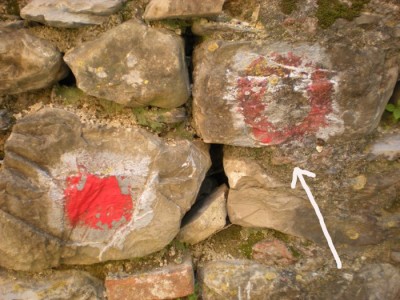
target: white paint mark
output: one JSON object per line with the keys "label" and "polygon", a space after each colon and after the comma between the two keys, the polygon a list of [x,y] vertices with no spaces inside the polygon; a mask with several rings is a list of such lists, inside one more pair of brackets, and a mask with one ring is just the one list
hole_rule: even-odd
{"label": "white paint mark", "polygon": [[135,86],[139,85],[143,83],[143,78],[142,80],[141,75],[139,71],[138,71],[133,70],[129,72],[129,73],[122,76],[121,79],[125,81],[128,85]]}
{"label": "white paint mark", "polygon": [[250,279],[247,284],[245,289],[246,291],[247,300],[251,300],[251,293],[252,285]]}
{"label": "white paint mark", "polygon": [[307,170],[303,170],[297,167],[294,167],[291,185],[291,189],[295,189],[298,178],[301,184],[305,191],[315,211],[320,223],[320,225],[327,241],[330,249],[333,255],[337,265],[337,268],[340,269],[342,268],[342,263],[338,254],[335,248],[330,235],[325,224],[324,219],[316,202],[309,188],[304,179],[303,175],[314,178],[316,177],[316,174],[308,171]]}
{"label": "white paint mark", "polygon": [[126,62],[128,67],[131,68],[135,66],[137,64],[138,60],[136,56],[130,52],[129,52],[126,57]]}
{"label": "white paint mark", "polygon": [[122,248],[124,242],[127,236],[136,229],[142,228],[146,226],[150,223],[153,218],[154,213],[152,207],[153,204],[156,200],[155,190],[155,186],[158,182],[158,173],[152,173],[146,183],[144,190],[140,196],[137,200],[136,204],[137,206],[131,219],[126,225],[119,228],[115,233],[109,242],[103,248],[100,252],[98,257],[101,262],[102,258],[105,252],[112,247]]}
{"label": "white paint mark", "polygon": [[88,70],[93,73],[98,77],[100,78],[104,78],[108,77],[108,75],[105,71],[103,67],[94,68],[90,67],[88,67]]}

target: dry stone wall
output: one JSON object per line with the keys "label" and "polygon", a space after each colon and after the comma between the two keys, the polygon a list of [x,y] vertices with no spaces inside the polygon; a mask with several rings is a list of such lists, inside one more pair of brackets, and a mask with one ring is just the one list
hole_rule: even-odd
{"label": "dry stone wall", "polygon": [[[400,295],[400,113],[400,4],[395,0],[297,0],[225,0],[218,1],[144,0],[97,1],[7,0],[0,4],[0,299],[171,299],[185,297],[196,299],[397,299]],[[298,181],[296,189],[290,187],[295,166],[315,173],[315,178],[304,178],[318,204],[343,267],[338,270],[309,196]]]}

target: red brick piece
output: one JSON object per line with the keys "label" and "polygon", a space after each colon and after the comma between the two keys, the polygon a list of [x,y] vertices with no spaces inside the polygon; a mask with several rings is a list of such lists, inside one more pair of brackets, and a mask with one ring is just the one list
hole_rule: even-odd
{"label": "red brick piece", "polygon": [[190,258],[179,265],[171,265],[146,272],[130,275],[118,275],[106,278],[105,284],[108,296],[108,300],[126,300],[169,299],[173,299],[186,296],[192,294],[194,291],[194,275],[192,263]]}

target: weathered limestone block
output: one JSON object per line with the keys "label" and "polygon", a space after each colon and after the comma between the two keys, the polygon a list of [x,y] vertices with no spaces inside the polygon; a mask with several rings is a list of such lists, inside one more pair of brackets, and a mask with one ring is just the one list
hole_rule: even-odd
{"label": "weathered limestone block", "polygon": [[215,261],[207,263],[199,269],[199,283],[203,300],[212,299],[267,299],[274,293],[274,288],[280,280],[280,277],[274,268],[255,263],[251,261],[234,260],[232,261]]}
{"label": "weathered limestone block", "polygon": [[4,28],[0,28],[0,94],[14,94],[44,88],[50,86],[67,75],[67,69],[62,59],[62,55],[53,44],[47,41],[36,37],[22,30],[16,30]]}
{"label": "weathered limestone block", "polygon": [[195,124],[198,132],[205,142],[254,147],[279,144],[296,140],[302,140],[306,135],[326,140],[350,140],[370,132],[376,128],[397,80],[398,68],[395,58],[386,59],[384,52],[373,46],[354,49],[345,44],[331,42],[328,48],[319,44],[276,42],[231,42],[213,40],[202,43],[195,51],[194,62],[195,67],[193,95],[194,99],[193,108]]}
{"label": "weathered limestone block", "polygon": [[193,213],[192,215],[190,211],[183,221],[184,223],[177,237],[180,241],[191,244],[196,244],[206,239],[218,231],[224,228],[226,224],[227,213],[226,200],[228,189],[226,185],[222,185],[210,195],[197,207],[197,203],[192,207]]}
{"label": "weathered limestone block", "polygon": [[314,212],[311,205],[304,194],[292,192],[288,184],[279,180],[253,160],[226,152],[224,158],[224,168],[229,180],[230,190],[228,196],[227,206],[229,219],[232,223],[246,227],[260,227],[271,228],[292,235],[306,237],[315,241],[323,241],[323,236]]}
{"label": "weathered limestone block", "polygon": [[400,133],[395,133],[393,134],[387,134],[379,139],[375,141],[375,142],[370,148],[370,153],[375,156],[381,156],[387,158],[385,159],[393,160],[398,159],[400,156]]}
{"label": "weathered limestone block", "polygon": [[193,0],[152,0],[147,6],[143,18],[146,20],[157,20],[171,18],[180,18],[201,17],[218,15],[222,12],[222,8],[225,0],[205,0],[201,1]]}
{"label": "weathered limestone block", "polygon": [[392,300],[399,299],[400,295],[400,270],[391,264],[383,263],[381,264],[370,264],[365,266],[358,272],[350,285],[344,293],[343,299],[383,299]]}
{"label": "weathered limestone block", "polygon": [[190,258],[187,258],[181,265],[174,264],[168,265],[162,268],[155,269],[131,275],[121,274],[114,274],[106,278],[105,284],[107,291],[108,300],[120,300],[141,299],[161,299],[174,299],[187,296],[194,292],[194,275],[193,266]]}
{"label": "weathered limestone block", "polygon": [[35,21],[51,26],[58,27],[74,28],[89,25],[101,24],[106,20],[108,16],[118,11],[126,0],[91,0],[87,1],[65,0],[58,1],[50,0],[33,0],[26,5],[21,11],[21,17],[28,20]]}
{"label": "weathered limestone block", "polygon": [[0,270],[0,299],[39,300],[61,299],[80,300],[104,300],[104,288],[101,281],[85,272],[72,270],[70,271],[53,271],[49,273],[33,276],[3,270]]}
{"label": "weathered limestone block", "polygon": [[132,107],[151,105],[166,108],[178,107],[186,102],[189,96],[189,86],[188,73],[185,62],[183,42],[182,38],[169,31],[151,28],[132,19],[108,31],[96,40],[84,43],[68,52],[63,58],[71,68],[77,80],[78,87],[88,94],[97,97],[102,98]]}
{"label": "weathered limestone block", "polygon": [[[210,165],[208,153],[200,145],[182,140],[168,143],[142,129],[103,129],[84,127],[74,114],[58,109],[44,109],[18,121],[5,146],[4,166],[0,182],[4,192],[0,196],[0,208],[3,214],[10,215],[36,234],[23,233],[10,222],[3,224],[1,250],[6,253],[13,253],[14,258],[7,263],[8,268],[21,269],[21,262],[26,262],[27,268],[33,263],[34,256],[22,256],[5,245],[13,245],[18,241],[27,245],[38,243],[37,235],[44,234],[63,242],[60,248],[43,243],[44,251],[51,259],[36,251],[41,267],[52,266],[62,263],[85,264],[114,259],[121,259],[142,256],[160,250],[172,240],[179,231],[181,219],[194,202],[202,181]],[[6,263],[0,259],[2,266]]]}
{"label": "weathered limestone block", "polygon": [[1,210],[0,211],[0,265],[7,268],[28,271],[39,271],[39,270],[59,265],[61,246],[61,240],[58,239],[38,230],[33,228],[26,223]]}
{"label": "weathered limestone block", "polygon": [[376,151],[377,142],[397,135],[393,131],[383,134],[376,134],[374,138],[369,137],[365,139],[344,144],[327,144],[318,147],[315,142],[311,141],[301,146],[292,146],[272,147],[256,149],[235,147],[224,147],[224,167],[229,180],[230,188],[227,204],[229,217],[232,223],[248,227],[266,227],[311,240],[321,245],[327,245],[317,218],[306,194],[299,181],[295,189],[290,188],[294,166],[316,173],[316,178],[304,177],[319,206],[335,245],[347,247],[362,247],[368,245],[376,245],[383,241],[394,244],[400,232],[398,193],[400,186],[400,162],[392,157],[387,158]]}

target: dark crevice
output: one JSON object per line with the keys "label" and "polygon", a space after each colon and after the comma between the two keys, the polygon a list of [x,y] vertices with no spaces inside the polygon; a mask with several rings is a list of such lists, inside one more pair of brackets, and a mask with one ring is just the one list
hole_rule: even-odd
{"label": "dark crevice", "polygon": [[191,220],[198,210],[202,208],[205,201],[217,188],[223,184],[226,184],[228,187],[228,179],[224,171],[223,164],[223,145],[217,144],[211,144],[209,151],[212,163],[211,167],[207,173],[205,178],[202,183],[195,203],[190,210],[184,217],[182,221],[182,227],[186,224]]}
{"label": "dark crevice", "polygon": [[[65,86],[72,87],[76,86],[76,79],[72,71],[69,68],[69,71],[66,77],[59,81],[59,84]],[[61,54],[64,55],[64,53]]]}
{"label": "dark crevice", "polygon": [[223,164],[223,145],[221,144],[212,144],[211,143],[209,152],[212,161],[212,165],[207,174],[205,178],[210,177],[214,178],[217,181],[218,185],[224,184],[228,185],[228,179],[224,171]]}
{"label": "dark crevice", "polygon": [[193,66],[192,57],[194,48],[198,41],[197,42],[198,37],[195,36],[192,32],[190,28],[191,27],[187,27],[184,32],[182,36],[184,38],[185,48],[185,57],[189,75],[190,84],[194,83],[193,82],[193,75],[192,77],[193,70]]}

